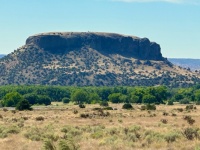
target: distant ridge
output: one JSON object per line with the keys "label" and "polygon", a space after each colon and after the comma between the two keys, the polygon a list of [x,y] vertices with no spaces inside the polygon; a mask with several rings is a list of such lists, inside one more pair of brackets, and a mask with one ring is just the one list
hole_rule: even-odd
{"label": "distant ridge", "polygon": [[200,70],[200,59],[196,59],[186,58],[168,58],[169,61],[174,64],[178,66],[180,66],[184,68],[189,68],[194,71],[196,70]]}
{"label": "distant ridge", "polygon": [[0,54],[0,58],[4,57],[5,55],[4,54]]}

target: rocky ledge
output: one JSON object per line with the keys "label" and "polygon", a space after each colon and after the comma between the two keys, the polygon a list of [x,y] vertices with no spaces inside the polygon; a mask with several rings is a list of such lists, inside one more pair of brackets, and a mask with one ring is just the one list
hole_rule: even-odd
{"label": "rocky ledge", "polygon": [[26,45],[35,45],[39,47],[39,48],[52,53],[67,53],[67,52],[79,49],[86,48],[91,48],[105,54],[119,54],[126,57],[133,57],[138,59],[149,60],[164,60],[164,58],[162,57],[160,45],[154,42],[150,42],[149,39],[145,38],[140,38],[133,36],[129,36],[111,33],[107,33],[87,32],[53,32],[49,33],[44,33],[31,36],[26,40]]}

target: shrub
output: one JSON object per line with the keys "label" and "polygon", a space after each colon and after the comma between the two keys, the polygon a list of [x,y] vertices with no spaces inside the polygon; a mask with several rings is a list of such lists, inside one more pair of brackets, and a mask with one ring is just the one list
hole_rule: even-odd
{"label": "shrub", "polygon": [[78,112],[78,110],[74,109],[73,112],[75,114],[79,113]]}
{"label": "shrub", "polygon": [[170,99],[167,103],[167,105],[174,105],[173,101],[171,100]]}
{"label": "shrub", "polygon": [[166,119],[161,119],[161,121],[163,124],[167,124],[168,122],[168,120]]}
{"label": "shrub", "polygon": [[44,140],[43,149],[46,150],[56,150],[56,148],[52,141],[48,139],[46,139]]}
{"label": "shrub", "polygon": [[125,103],[122,107],[122,109],[133,109],[132,105],[129,103]]}
{"label": "shrub", "polygon": [[58,146],[59,144],[59,150],[78,150],[78,146],[76,145],[75,145],[74,141],[69,139],[64,139],[66,140],[60,140]]}
{"label": "shrub", "polygon": [[19,111],[28,110],[32,110],[32,109],[28,101],[29,100],[22,99],[24,100],[19,101],[19,102],[16,106],[16,110],[21,110]]}
{"label": "shrub", "polygon": [[113,108],[111,107],[107,107],[103,108],[103,110],[113,110]]}
{"label": "shrub", "polygon": [[181,104],[189,104],[191,102],[187,99],[183,99],[178,102]]}
{"label": "shrub", "polygon": [[144,105],[142,105],[141,108],[141,110],[146,110],[146,106]]}
{"label": "shrub", "polygon": [[88,118],[89,116],[89,114],[80,114],[80,117],[83,118]]}
{"label": "shrub", "polygon": [[156,110],[156,108],[155,104],[147,104],[146,106],[146,110]]}
{"label": "shrub", "polygon": [[179,136],[179,134],[175,133],[169,133],[165,135],[164,138],[167,142],[167,143],[171,143],[176,141],[176,140]]}
{"label": "shrub", "polygon": [[166,112],[163,112],[164,117],[165,116],[166,116],[170,115]]}
{"label": "shrub", "polygon": [[4,108],[3,107],[3,111],[6,112],[8,111],[8,109]]}
{"label": "shrub", "polygon": [[65,104],[70,102],[70,99],[66,97],[62,99],[62,102]]}
{"label": "shrub", "polygon": [[106,101],[101,101],[100,104],[100,106],[106,106],[104,107],[109,106],[108,102]]}
{"label": "shrub", "polygon": [[198,128],[186,128],[185,130],[184,128],[183,134],[185,137],[186,138],[189,140],[193,140],[195,137],[196,139],[199,138],[199,132],[198,134],[199,130]]}
{"label": "shrub", "polygon": [[79,104],[79,108],[85,108],[85,105],[83,104]]}
{"label": "shrub", "polygon": [[193,125],[195,122],[195,120],[190,117],[192,116],[185,116],[182,118],[188,122],[188,124]]}
{"label": "shrub", "polygon": [[5,138],[9,135],[7,134],[17,134],[21,131],[20,130],[17,126],[5,126],[7,127],[3,126],[0,126],[0,138]]}
{"label": "shrub", "polygon": [[197,108],[192,105],[187,105],[186,108],[186,110],[191,110]]}
{"label": "shrub", "polygon": [[35,118],[37,122],[38,121],[44,121],[44,117],[43,116],[39,116]]}
{"label": "shrub", "polygon": [[183,112],[183,108],[177,108],[176,110],[180,112]]}

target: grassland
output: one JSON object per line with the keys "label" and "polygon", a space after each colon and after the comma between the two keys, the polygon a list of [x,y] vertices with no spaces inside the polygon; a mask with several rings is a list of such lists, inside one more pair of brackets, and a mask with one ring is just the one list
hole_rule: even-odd
{"label": "grassland", "polygon": [[[200,129],[198,128],[200,123],[200,106],[197,106],[193,109],[186,110],[186,105],[176,104],[172,106],[162,105],[158,105],[156,110],[154,111],[141,110],[141,105],[134,105],[134,110],[127,110],[121,109],[123,104],[109,104],[115,110],[103,110],[98,104],[86,105],[86,108],[81,109],[77,105],[69,104],[65,105],[61,103],[53,103],[51,106],[35,107],[33,111],[18,111],[2,109],[0,111],[0,150],[21,150],[60,149],[65,150],[67,146],[69,149],[92,150],[139,150],[155,149],[166,150],[196,150],[200,149]],[[188,121],[189,117],[193,122]]]}

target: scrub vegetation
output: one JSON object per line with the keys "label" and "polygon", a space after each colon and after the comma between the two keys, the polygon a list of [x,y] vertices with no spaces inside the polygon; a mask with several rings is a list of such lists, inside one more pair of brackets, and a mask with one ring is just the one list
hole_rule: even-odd
{"label": "scrub vegetation", "polygon": [[[199,129],[200,120],[199,92],[199,85],[189,88],[169,89],[163,86],[155,87],[62,87],[58,86],[54,87],[50,86],[4,86],[0,87],[1,103],[2,107],[0,110],[0,149],[12,150],[13,149],[19,150],[23,149],[30,150],[34,149],[53,150],[91,150],[96,149],[115,150],[122,149],[126,150],[135,149],[166,149],[191,150],[200,148],[200,127]],[[182,100],[188,100],[190,104],[181,104]],[[12,107],[7,107],[10,103]],[[37,103],[42,101],[44,103]]]}

